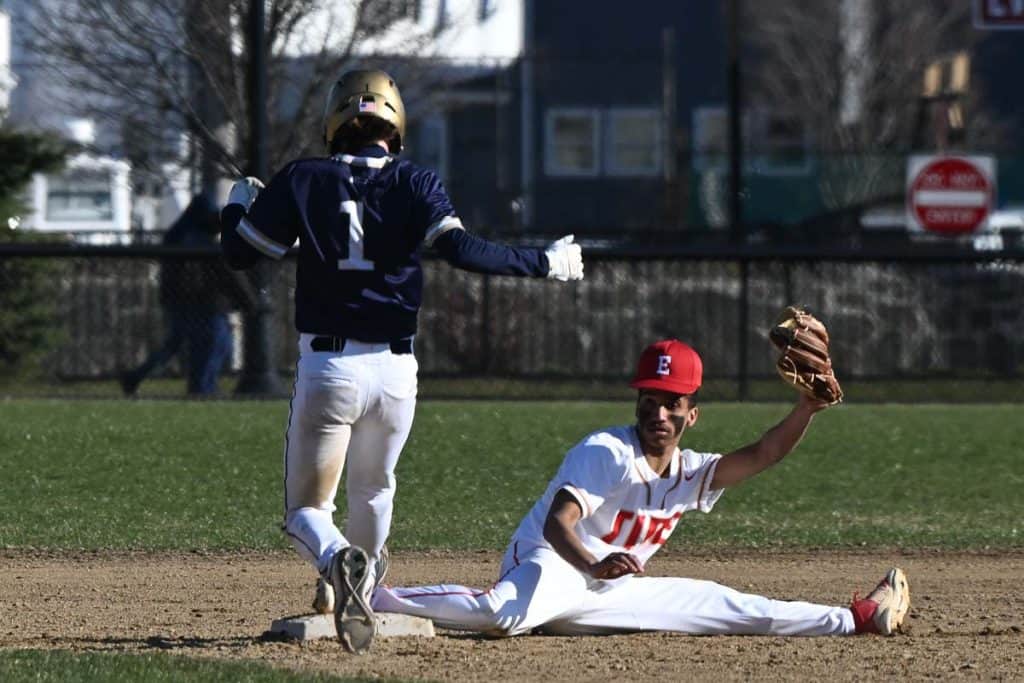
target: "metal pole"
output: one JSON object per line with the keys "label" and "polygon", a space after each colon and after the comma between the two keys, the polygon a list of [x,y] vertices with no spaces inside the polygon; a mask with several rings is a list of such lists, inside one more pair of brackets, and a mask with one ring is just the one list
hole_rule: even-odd
{"label": "metal pole", "polygon": [[740,262],[740,275],[739,326],[738,355],[739,400],[744,401],[749,399],[749,388],[750,384],[748,359],[749,351],[750,322],[749,317],[750,261],[744,255]]}
{"label": "metal pole", "polygon": [[522,130],[520,169],[521,178],[520,185],[520,230],[529,230],[533,220],[534,162],[534,67],[535,51],[533,22],[535,17],[535,0],[523,0],[523,54],[520,60],[520,115]]}
{"label": "metal pole", "polygon": [[741,9],[739,0],[729,0],[728,61],[728,106],[729,128],[730,169],[729,180],[729,215],[732,240],[734,244],[745,244],[747,240],[746,227],[744,223],[742,200],[743,139],[742,128],[742,101],[740,55],[741,50],[739,34]]}
{"label": "metal pole", "polygon": [[249,96],[250,135],[249,140],[249,172],[265,181],[268,169],[266,148],[267,122],[266,102],[267,98],[265,40],[265,0],[251,0],[249,17],[250,66],[247,76]]}
{"label": "metal pole", "polygon": [[481,374],[485,375],[489,375],[492,369],[491,332],[491,275],[483,275],[482,290],[480,335],[481,342],[480,351],[480,366]]}
{"label": "metal pole", "polygon": [[662,129],[664,138],[662,146],[664,155],[663,172],[663,184],[665,219],[669,228],[679,228],[681,214],[679,210],[680,202],[679,191],[676,185],[677,161],[675,138],[676,124],[676,75],[674,46],[676,41],[675,28],[665,26],[662,30]]}
{"label": "metal pole", "polygon": [[[236,390],[237,394],[280,395],[285,393],[272,361],[270,328],[274,317],[274,304],[271,293],[273,263],[260,262],[248,272],[256,294],[255,308],[244,316],[244,364]],[[267,130],[266,96],[265,21],[265,0],[251,0],[247,28],[247,38],[250,59],[247,82],[250,128],[248,151],[248,174],[268,182],[268,167],[266,146]]]}

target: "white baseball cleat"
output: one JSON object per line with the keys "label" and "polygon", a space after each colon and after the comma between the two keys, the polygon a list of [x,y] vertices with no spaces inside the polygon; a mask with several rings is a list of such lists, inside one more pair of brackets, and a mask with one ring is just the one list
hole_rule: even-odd
{"label": "white baseball cleat", "polygon": [[369,559],[365,551],[356,546],[351,546],[340,551],[332,558],[329,574],[335,593],[334,618],[338,639],[350,653],[361,654],[368,650],[375,634],[375,620],[373,612],[368,603]]}
{"label": "white baseball cleat", "polygon": [[856,594],[850,608],[853,613],[857,633],[876,633],[889,636],[900,630],[910,606],[910,593],[907,578],[903,570],[893,567],[866,598],[860,600]]}

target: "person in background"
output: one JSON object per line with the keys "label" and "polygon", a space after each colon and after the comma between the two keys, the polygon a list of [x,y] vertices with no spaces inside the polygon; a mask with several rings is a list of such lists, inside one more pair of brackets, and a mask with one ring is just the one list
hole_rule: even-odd
{"label": "person in background", "polygon": [[[164,313],[166,333],[162,343],[147,356],[143,363],[119,376],[124,395],[135,396],[141,383],[154,372],[165,366],[178,354],[187,348],[187,394],[194,396],[211,396],[218,392],[218,377],[232,355],[233,345],[228,316],[232,310],[247,310],[254,300],[246,280],[230,269],[220,259],[186,258],[181,259],[163,258],[160,263],[159,300]],[[218,207],[204,195],[196,195],[164,236],[163,246],[217,246],[220,227]]]}

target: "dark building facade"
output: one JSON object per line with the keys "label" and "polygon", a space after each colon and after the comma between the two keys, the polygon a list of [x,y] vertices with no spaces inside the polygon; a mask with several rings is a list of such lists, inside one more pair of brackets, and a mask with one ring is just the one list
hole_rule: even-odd
{"label": "dark building facade", "polygon": [[443,155],[446,180],[461,214],[476,230],[542,236],[576,230],[591,236],[621,236],[624,231],[679,229],[696,221],[692,210],[691,133],[696,109],[710,103],[725,106],[725,54],[720,4],[688,0],[677,2],[643,2],[640,9],[602,0],[582,3],[525,1],[524,56],[515,63],[454,86],[448,96],[443,136],[444,153],[425,154],[415,135],[438,135],[436,127],[417,128],[423,121],[414,121],[408,154],[428,163]]}
{"label": "dark building facade", "polygon": [[[428,162],[443,158],[444,175],[461,214],[476,231],[541,238],[571,232],[598,240],[633,235],[684,240],[719,239],[728,235],[727,3],[684,0],[669,2],[545,2],[524,0],[524,54],[517,62],[482,73],[478,70],[451,89],[444,108],[442,136],[436,123],[418,131],[414,124],[409,153],[415,158],[422,150],[416,135],[430,136]],[[750,46],[750,33],[761,28],[750,23],[740,26],[743,48],[744,149],[743,214],[755,234],[761,225],[771,235],[797,226],[818,225],[837,209],[834,198],[826,197],[822,179],[847,163],[828,147],[805,111],[754,96],[757,54]],[[1024,56],[1024,32],[971,28],[966,10],[959,35],[968,35],[965,45],[944,46],[971,51],[971,104],[1009,132],[995,147],[971,149],[971,135],[959,151],[991,153],[997,157],[1001,206],[1024,201],[1024,154],[1020,153],[1024,123],[1024,91],[1015,84],[1020,57]],[[906,145],[852,152],[884,158],[888,179],[877,196],[900,195],[907,155],[936,151],[930,142],[917,147],[908,139]],[[821,36],[841,47],[842,36]],[[907,91],[906,99],[919,97],[919,92]]]}

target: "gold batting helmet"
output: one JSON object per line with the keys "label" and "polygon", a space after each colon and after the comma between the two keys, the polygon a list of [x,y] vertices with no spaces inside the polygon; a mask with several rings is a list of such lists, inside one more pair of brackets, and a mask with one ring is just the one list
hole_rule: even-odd
{"label": "gold batting helmet", "polygon": [[324,140],[329,150],[340,126],[360,116],[375,117],[391,123],[397,130],[397,138],[389,142],[390,151],[395,154],[401,151],[405,132],[406,119],[404,106],[394,79],[384,71],[376,70],[353,70],[343,74],[332,87],[327,99],[324,115]]}

